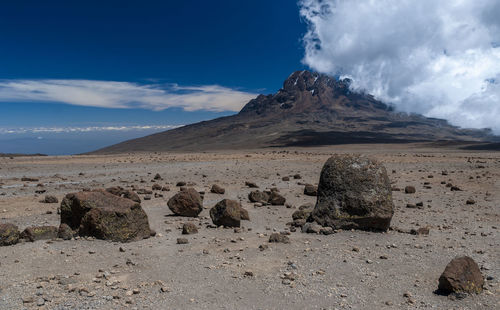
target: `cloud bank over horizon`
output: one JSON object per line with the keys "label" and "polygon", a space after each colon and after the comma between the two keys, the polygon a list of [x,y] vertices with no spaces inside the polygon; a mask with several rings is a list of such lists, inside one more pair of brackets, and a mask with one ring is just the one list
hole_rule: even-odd
{"label": "cloud bank over horizon", "polygon": [[128,126],[120,125],[116,125],[114,126],[97,126],[75,127],[68,126],[64,127],[27,127],[5,128],[0,127],[0,135],[19,134],[32,134],[55,133],[76,133],[99,132],[115,132],[138,131],[157,131],[173,129],[184,126],[182,125],[132,125]]}
{"label": "cloud bank over horizon", "polygon": [[250,100],[258,95],[217,85],[187,86],[182,86],[175,84],[142,84],[127,82],[66,79],[42,79],[38,80],[18,79],[16,80],[0,80],[0,102],[55,102],[73,105],[106,108],[139,108],[158,111],[174,107],[182,108],[186,111],[193,111],[202,110],[218,112],[223,111],[230,111],[237,112]]}
{"label": "cloud bank over horizon", "polygon": [[308,31],[303,38],[305,49],[304,64],[319,72],[353,79],[352,88],[370,93],[380,100],[394,105],[398,111],[422,113],[426,116],[448,119],[454,125],[472,128],[492,128],[496,133],[500,133],[500,46],[500,1],[492,0],[477,1],[473,0],[422,0],[418,1],[408,0],[300,0],[300,16],[308,23]]}

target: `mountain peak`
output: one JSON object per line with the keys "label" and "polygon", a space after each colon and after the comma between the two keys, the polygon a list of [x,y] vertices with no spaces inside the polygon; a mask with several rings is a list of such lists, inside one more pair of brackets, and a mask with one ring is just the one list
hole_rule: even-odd
{"label": "mountain peak", "polygon": [[487,141],[492,138],[491,133],[485,131],[461,129],[450,125],[444,120],[434,119],[414,114],[396,113],[387,105],[377,100],[372,95],[350,91],[350,80],[346,79],[341,80],[322,74],[305,70],[292,73],[284,82],[282,88],[274,94],[261,95],[249,101],[238,114],[193,124],[141,138],[127,141],[95,152],[103,154],[137,151],[152,151],[238,149],[277,146],[306,146],[351,143],[397,143],[447,140],[452,141]]}
{"label": "mountain peak", "polygon": [[[277,93],[269,95],[260,95],[256,98],[252,100],[239,112],[243,114],[254,112],[260,115],[275,113],[273,114],[279,114],[284,111],[288,114],[296,112],[301,113],[327,109],[328,110],[338,110],[346,97],[351,95],[349,89],[351,81],[349,79],[337,80],[336,78],[320,73],[304,70],[294,72],[284,81],[283,86]],[[367,101],[374,100],[370,95],[357,95],[366,97]],[[379,107],[386,109],[387,106],[378,104]]]}

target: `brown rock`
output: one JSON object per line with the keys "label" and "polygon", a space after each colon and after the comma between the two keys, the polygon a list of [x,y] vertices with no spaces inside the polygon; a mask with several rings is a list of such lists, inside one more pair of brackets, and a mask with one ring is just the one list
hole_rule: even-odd
{"label": "brown rock", "polygon": [[271,191],[268,202],[269,203],[273,205],[284,205],[286,201],[286,200],[283,196],[279,194],[275,191]]}
{"label": "brown rock", "polygon": [[216,184],[213,184],[211,188],[211,192],[217,194],[223,194],[225,193],[225,189]]}
{"label": "brown rock", "polygon": [[268,193],[257,190],[256,190],[249,193],[248,197],[251,202],[254,202],[267,203],[269,199],[269,195]]}
{"label": "brown rock", "polygon": [[241,213],[240,214],[241,207],[240,203],[234,200],[224,199],[215,205],[210,211],[210,216],[214,224],[218,226],[235,227],[240,227]]}
{"label": "brown rock", "polygon": [[476,262],[471,258],[467,256],[461,256],[453,259],[446,267],[439,279],[439,290],[445,293],[458,293],[462,292],[469,293],[480,293],[484,284],[484,278]]}
{"label": "brown rock", "polygon": [[250,221],[250,219],[249,214],[247,210],[240,206],[240,218],[241,220],[245,220]]}
{"label": "brown rock", "polygon": [[317,193],[318,187],[314,185],[310,184],[306,184],[304,190],[304,194],[310,196],[317,196]]}
{"label": "brown rock", "polygon": [[290,243],[290,240],[288,236],[278,233],[272,233],[269,238],[269,242],[272,243]]}
{"label": "brown rock", "polygon": [[185,188],[187,190],[181,191],[176,194],[169,200],[167,204],[170,209],[174,214],[182,216],[191,217],[197,217],[199,213],[203,210],[203,201],[200,195],[195,189],[191,188]]}
{"label": "brown rock", "polygon": [[134,241],[150,237],[150,229],[147,215],[142,208],[139,203],[126,198],[122,198],[102,190],[89,191],[69,194],[64,198],[61,204],[61,223],[67,224],[72,230],[76,230],[80,235],[92,236],[101,239],[123,242]]}
{"label": "brown rock", "polygon": [[74,232],[67,224],[61,223],[58,229],[57,237],[62,239],[65,240],[70,240],[73,238]]}
{"label": "brown rock", "polygon": [[193,234],[198,233],[198,229],[196,225],[192,223],[184,223],[183,225],[182,234]]}
{"label": "brown rock", "polygon": [[52,195],[46,195],[44,198],[43,202],[46,203],[57,203],[59,202],[57,197],[56,197]]}
{"label": "brown rock", "polygon": [[54,226],[33,226],[31,227],[27,227],[21,234],[21,238],[32,242],[40,240],[49,240],[57,238],[58,232],[58,228]]}
{"label": "brown rock", "polygon": [[416,192],[416,190],[414,186],[406,186],[405,189],[405,193],[408,194],[412,194]]}
{"label": "brown rock", "polygon": [[20,237],[20,233],[17,226],[13,224],[7,223],[5,224],[0,224],[0,246],[4,246],[13,245],[19,242]]}
{"label": "brown rock", "polygon": [[189,242],[187,238],[177,238],[177,244],[188,244]]}
{"label": "brown rock", "polygon": [[247,181],[246,181],[245,184],[247,187],[254,188],[259,188],[258,184],[257,186],[256,183]]}

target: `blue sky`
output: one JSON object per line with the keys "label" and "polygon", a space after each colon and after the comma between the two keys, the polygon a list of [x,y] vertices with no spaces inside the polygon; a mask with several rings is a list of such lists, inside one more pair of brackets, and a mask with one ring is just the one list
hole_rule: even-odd
{"label": "blue sky", "polygon": [[59,1],[19,0],[0,2],[0,152],[40,152],[50,154],[80,153],[176,126],[236,113],[247,102],[260,93],[275,93],[290,73],[297,70],[308,69],[334,76],[350,77],[352,91],[364,91],[391,105],[399,112],[411,112],[444,119],[455,125],[470,128],[489,128],[500,135],[500,0],[421,0],[417,1],[315,0],[271,0],[237,1],[233,0],[133,1]]}
{"label": "blue sky", "polygon": [[[25,128],[79,128],[117,126],[180,125],[234,113],[249,99],[259,93],[271,93],[280,88],[283,80],[293,71],[304,68],[301,62],[303,51],[301,37],[307,30],[298,13],[297,2],[288,0],[268,1],[120,1],[10,1],[0,3],[0,129],[0,152],[48,152],[54,154],[80,152],[160,130],[128,130],[118,135],[107,132],[109,137],[94,142],[96,134],[76,133],[30,132]],[[58,146],[57,141],[49,144],[48,140],[73,139],[86,140],[85,146],[67,149],[67,141]],[[50,144],[52,151],[39,148]],[[110,86],[109,82],[119,82],[124,84]],[[80,99],[74,91],[82,92]]]}

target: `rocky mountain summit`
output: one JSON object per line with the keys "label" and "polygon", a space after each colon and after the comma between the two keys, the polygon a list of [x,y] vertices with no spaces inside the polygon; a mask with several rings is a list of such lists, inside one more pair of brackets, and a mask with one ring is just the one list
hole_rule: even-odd
{"label": "rocky mountain summit", "polygon": [[495,140],[488,130],[461,129],[449,124],[444,120],[424,117],[420,115],[395,112],[391,106],[377,100],[370,94],[351,92],[349,79],[339,80],[326,75],[307,71],[298,71],[291,74],[285,81],[282,88],[276,94],[260,95],[247,103],[238,114],[189,125],[144,137],[127,141],[99,150],[93,153],[102,154],[141,151],[196,151],[226,149],[243,149],[263,147],[273,147],[327,145],[359,143],[399,143],[433,141],[460,141],[481,142]]}

